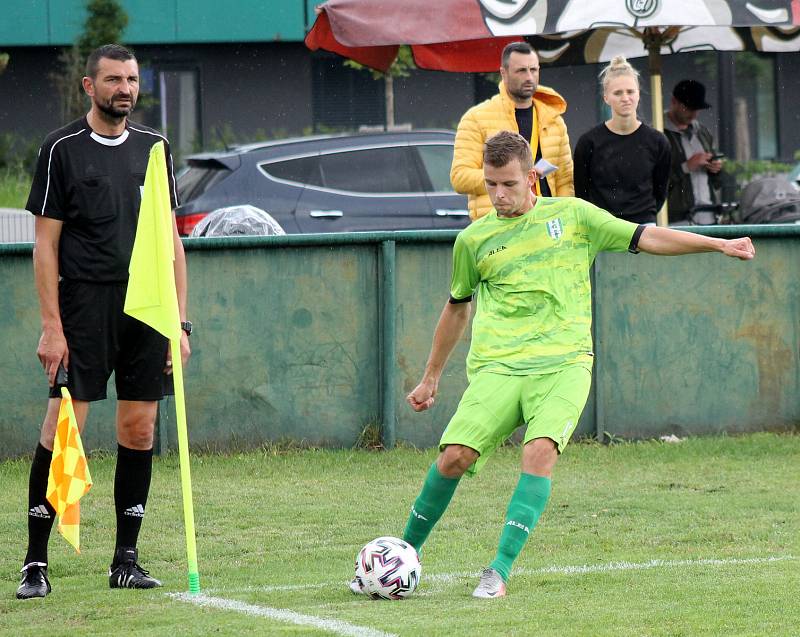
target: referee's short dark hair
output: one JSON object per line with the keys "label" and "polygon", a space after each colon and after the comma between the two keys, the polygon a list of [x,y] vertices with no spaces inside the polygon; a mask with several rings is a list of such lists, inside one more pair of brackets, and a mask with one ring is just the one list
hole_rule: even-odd
{"label": "referee's short dark hair", "polygon": [[519,134],[509,131],[500,131],[487,140],[484,149],[484,164],[497,168],[502,168],[516,158],[519,162],[522,169],[526,174],[533,168],[533,159],[530,146],[526,139]]}
{"label": "referee's short dark hair", "polygon": [[522,41],[517,42],[513,42],[505,46],[502,52],[501,59],[501,64],[503,68],[508,68],[509,58],[512,53],[520,53],[525,55],[533,53],[536,54],[536,52],[529,43]]}
{"label": "referee's short dark hair", "polygon": [[120,61],[124,61],[136,59],[133,53],[123,46],[116,44],[106,44],[98,48],[91,52],[87,59],[86,66],[86,76],[95,80],[99,67],[99,63],[100,59],[105,58]]}

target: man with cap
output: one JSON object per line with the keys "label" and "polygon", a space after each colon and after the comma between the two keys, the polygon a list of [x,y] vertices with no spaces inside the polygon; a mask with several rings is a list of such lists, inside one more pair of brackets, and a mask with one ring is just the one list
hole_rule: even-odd
{"label": "man with cap", "polygon": [[695,223],[705,225],[715,222],[715,214],[721,180],[720,173],[722,167],[721,156],[715,151],[713,137],[710,131],[696,119],[699,111],[711,107],[706,101],[704,85],[694,80],[682,80],[674,87],[669,110],[665,113],[664,132],[670,142],[672,159],[668,197],[669,223],[679,225]]}

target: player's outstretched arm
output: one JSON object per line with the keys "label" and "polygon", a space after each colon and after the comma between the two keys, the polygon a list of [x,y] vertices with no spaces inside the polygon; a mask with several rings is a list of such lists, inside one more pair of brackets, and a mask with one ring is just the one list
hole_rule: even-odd
{"label": "player's outstretched arm", "polygon": [[653,255],[675,256],[687,254],[707,252],[717,252],[743,260],[749,260],[755,257],[755,249],[749,237],[730,239],[717,238],[661,227],[649,226],[644,229],[637,246],[642,251]]}
{"label": "player's outstretched arm", "polygon": [[413,409],[418,412],[424,411],[432,406],[437,392],[439,380],[449,357],[464,332],[469,321],[471,306],[471,302],[455,303],[447,302],[442,312],[435,331],[431,350],[422,379],[415,389],[407,396],[406,400]]}

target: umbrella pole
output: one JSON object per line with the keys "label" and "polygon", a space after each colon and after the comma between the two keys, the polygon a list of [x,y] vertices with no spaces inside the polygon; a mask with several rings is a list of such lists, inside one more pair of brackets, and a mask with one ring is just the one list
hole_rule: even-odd
{"label": "umbrella pole", "polygon": [[[659,71],[659,74],[651,73],[650,77],[653,118],[652,119],[654,128],[663,132],[662,88],[662,78]],[[666,200],[658,212],[656,218],[656,222],[658,226],[668,226],[668,209]]]}
{"label": "umbrella pole", "polygon": [[[652,123],[654,128],[663,132],[663,114],[662,91],[661,60],[660,52],[661,44],[661,39],[657,37],[651,37],[646,39],[646,44],[648,51],[652,116]],[[668,226],[668,212],[666,201],[657,215],[657,226]]]}
{"label": "umbrella pole", "polygon": [[663,132],[662,87],[662,78],[660,74],[651,74],[650,79],[650,87],[652,103],[652,117],[653,127],[662,132]]}

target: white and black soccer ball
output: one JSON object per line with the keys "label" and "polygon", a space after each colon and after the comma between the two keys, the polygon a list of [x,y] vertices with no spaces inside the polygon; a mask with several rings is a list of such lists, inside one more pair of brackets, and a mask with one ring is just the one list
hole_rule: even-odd
{"label": "white and black soccer ball", "polygon": [[398,538],[386,536],[377,538],[366,544],[357,555],[355,563],[355,575],[364,593],[375,599],[387,599],[392,600],[405,598],[412,594],[418,585],[421,573],[421,564],[417,553],[413,546]]}

